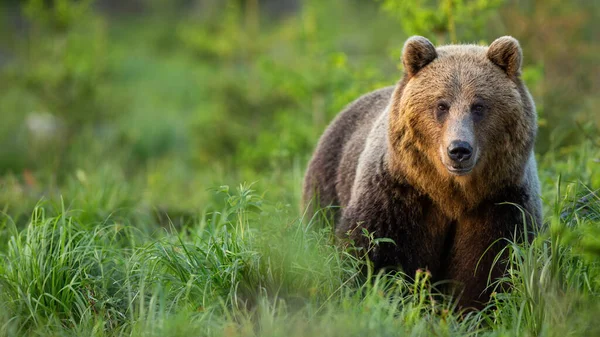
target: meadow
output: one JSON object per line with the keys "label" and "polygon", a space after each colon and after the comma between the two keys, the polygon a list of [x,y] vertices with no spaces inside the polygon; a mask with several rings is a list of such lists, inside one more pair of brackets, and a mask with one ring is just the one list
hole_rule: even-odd
{"label": "meadow", "polygon": [[[0,336],[574,336],[600,336],[600,188],[600,101],[598,23],[600,7],[595,1],[473,1],[243,0],[112,1],[26,0],[0,3]],[[485,44],[504,34],[518,37],[524,51],[523,77],[535,99],[540,120],[536,153],[542,189],[545,223],[532,244],[508,244],[508,271],[505,278],[489,284],[510,286],[511,292],[498,292],[485,310],[474,312],[459,311],[452,298],[440,294],[425,270],[413,275],[379,273],[349,251],[335,245],[333,225],[318,215],[313,217],[300,207],[302,177],[310,155],[325,127],[345,105],[367,91],[394,84],[403,73],[399,59],[403,41],[412,34],[425,35],[437,44],[466,41]]]}

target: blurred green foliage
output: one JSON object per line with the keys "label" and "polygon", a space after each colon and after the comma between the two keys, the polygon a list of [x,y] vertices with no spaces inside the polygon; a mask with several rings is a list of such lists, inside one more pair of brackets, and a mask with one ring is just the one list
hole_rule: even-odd
{"label": "blurred green foliage", "polygon": [[501,0],[434,0],[403,1],[399,0],[381,0],[384,11],[397,18],[406,34],[431,35],[430,39],[438,44],[451,43],[458,43],[462,41],[478,41],[485,37],[486,23],[492,18],[494,13],[505,1]]}
{"label": "blurred green foliage", "polygon": [[0,183],[4,185],[0,199],[7,209],[34,204],[42,196],[54,200],[77,180],[77,171],[93,178],[105,170],[114,182],[132,181],[144,192],[138,202],[146,208],[159,207],[194,209],[211,198],[206,187],[251,180],[294,203],[298,202],[289,189],[297,189],[306,161],[324,128],[344,106],[365,92],[395,83],[401,75],[400,51],[404,40],[412,34],[422,34],[439,43],[462,42],[488,43],[499,35],[512,34],[520,40],[525,56],[523,76],[536,100],[540,117],[538,152],[570,153],[567,149],[591,138],[596,144],[599,119],[594,107],[598,104],[598,44],[592,26],[598,18],[597,5],[582,1],[574,3],[497,0],[383,1],[213,1],[137,1],[126,4],[115,1],[30,0],[4,3],[1,23],[5,33],[0,36],[0,108],[3,122],[0,127]]}

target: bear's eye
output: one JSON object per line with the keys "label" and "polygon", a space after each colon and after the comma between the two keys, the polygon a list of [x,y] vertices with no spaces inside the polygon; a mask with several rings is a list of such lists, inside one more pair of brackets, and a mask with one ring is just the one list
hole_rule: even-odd
{"label": "bear's eye", "polygon": [[485,107],[483,104],[477,103],[471,107],[472,114],[473,113],[476,117],[480,118],[483,117],[483,116],[485,112]]}
{"label": "bear's eye", "polygon": [[435,111],[435,116],[438,121],[442,122],[445,118],[449,111],[449,106],[448,104],[444,102],[441,102],[437,104]]}

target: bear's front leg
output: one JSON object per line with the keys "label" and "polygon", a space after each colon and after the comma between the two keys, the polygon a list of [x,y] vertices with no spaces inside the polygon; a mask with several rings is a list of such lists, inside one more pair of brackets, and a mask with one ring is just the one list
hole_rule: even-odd
{"label": "bear's front leg", "polygon": [[[362,193],[360,199],[352,200],[348,206],[343,208],[341,220],[336,230],[337,236],[342,239],[349,239],[353,241],[355,246],[364,249],[358,254],[362,256],[368,249],[368,257],[373,263],[376,270],[383,268],[400,269],[412,278],[418,268],[430,270],[434,278],[440,279],[442,273],[440,256],[444,245],[444,233],[449,222],[433,204],[429,198],[416,192],[411,186],[397,183],[388,183],[383,180],[377,180],[377,193]],[[388,238],[395,243],[385,242],[373,243],[365,236],[363,228],[375,239]]]}
{"label": "bear's front leg", "polygon": [[[459,296],[459,305],[464,308],[471,307],[479,309],[485,306],[489,299],[494,287],[488,287],[488,280],[493,281],[502,276],[505,271],[507,254],[503,254],[494,264],[496,258],[508,244],[508,240],[520,242],[532,239],[533,225],[532,217],[529,210],[523,208],[526,203],[528,197],[521,189],[514,189],[503,194],[502,198],[496,198],[492,201],[483,203],[476,209],[465,214],[456,223],[453,243],[448,257],[446,278],[455,282],[454,293]],[[525,219],[527,227],[522,223]]]}

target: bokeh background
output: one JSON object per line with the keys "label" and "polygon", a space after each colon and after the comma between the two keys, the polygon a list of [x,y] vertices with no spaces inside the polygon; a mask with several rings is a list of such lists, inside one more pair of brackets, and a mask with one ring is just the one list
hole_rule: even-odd
{"label": "bokeh background", "polygon": [[329,121],[347,104],[365,92],[396,83],[402,74],[400,54],[404,40],[412,34],[422,34],[438,44],[464,42],[488,44],[501,35],[512,35],[520,41],[524,52],[523,76],[536,102],[539,115],[539,134],[537,148],[543,185],[553,185],[562,171],[552,163],[571,156],[582,169],[577,175],[564,178],[599,187],[600,165],[597,158],[580,155],[600,146],[600,61],[599,1],[521,0],[410,0],[316,0],[80,0],[13,0],[0,3],[0,209],[15,218],[29,214],[38,202],[84,211],[96,220],[123,213],[130,222],[160,223],[166,214],[173,222],[190,216],[216,202],[214,188],[252,182],[255,189],[293,210],[297,210],[303,171],[316,142]]}

